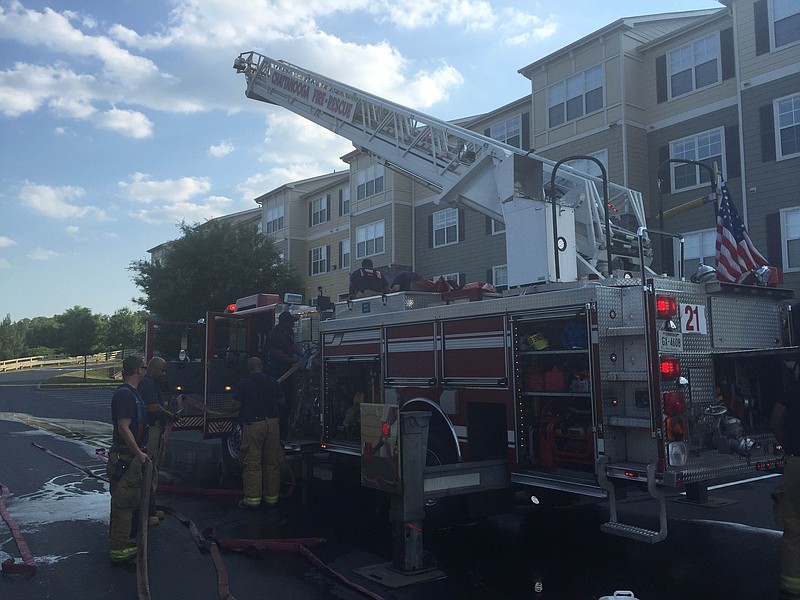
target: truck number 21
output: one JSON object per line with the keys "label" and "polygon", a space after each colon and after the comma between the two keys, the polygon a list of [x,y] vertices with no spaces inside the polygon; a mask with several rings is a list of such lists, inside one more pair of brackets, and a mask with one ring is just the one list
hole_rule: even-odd
{"label": "truck number 21", "polygon": [[701,305],[688,304],[684,304],[682,314],[682,332],[685,334],[707,334],[707,329],[705,315],[705,306]]}

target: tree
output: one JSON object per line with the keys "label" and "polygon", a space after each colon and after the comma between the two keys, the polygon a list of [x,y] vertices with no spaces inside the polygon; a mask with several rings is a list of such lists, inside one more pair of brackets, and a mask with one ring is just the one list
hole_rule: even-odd
{"label": "tree", "polygon": [[18,358],[22,355],[24,344],[24,340],[21,329],[17,324],[12,323],[10,314],[7,314],[0,324],[0,360],[8,360]]}
{"label": "tree", "polygon": [[94,315],[89,308],[76,306],[55,317],[61,326],[61,345],[65,353],[70,356],[83,356],[94,353],[100,350],[104,339],[105,329],[104,317],[100,315]]}
{"label": "tree", "polygon": [[140,349],[144,347],[145,333],[144,317],[140,314],[135,313],[128,308],[121,308],[114,313],[108,320],[108,326],[106,342],[107,346],[116,349]]}
{"label": "tree", "polygon": [[62,339],[61,330],[61,326],[55,317],[36,317],[30,320],[26,319],[23,320],[25,333],[25,344],[28,349],[39,349],[48,348],[53,350],[60,348]]}
{"label": "tree", "polygon": [[145,296],[132,299],[161,320],[194,321],[204,316],[207,310],[222,310],[238,298],[262,292],[282,293],[299,289],[300,280],[289,264],[282,262],[279,251],[267,236],[259,234],[255,226],[235,225],[227,222],[211,221],[200,225],[189,226],[184,223],[180,225],[183,236],[169,245],[160,261],[133,260],[128,269],[135,273],[133,280]]}

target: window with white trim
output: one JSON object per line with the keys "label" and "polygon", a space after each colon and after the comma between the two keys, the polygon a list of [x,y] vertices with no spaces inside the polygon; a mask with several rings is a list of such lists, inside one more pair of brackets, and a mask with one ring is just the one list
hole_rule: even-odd
{"label": "window with white trim", "polygon": [[[670,158],[693,160],[704,163],[710,167],[716,162],[721,171],[725,174],[724,135],[724,128],[718,128],[689,137],[674,141],[670,143]],[[689,189],[710,183],[710,175],[707,169],[692,164],[670,163],[672,186],[674,191]]]}
{"label": "window with white trim", "polygon": [[322,246],[311,249],[311,275],[315,275],[327,272],[328,270],[328,253],[327,246]]}
{"label": "window with white trim", "polygon": [[278,231],[284,228],[285,205],[282,204],[267,210],[266,218],[267,222],[267,228],[266,230],[268,234]]}
{"label": "window with white trim", "polygon": [[800,41],[800,3],[796,0],[772,0],[772,32],[774,48],[779,48]]}
{"label": "window with white trim", "polygon": [[782,262],[784,271],[796,271],[800,270],[800,207],[781,209],[780,216],[782,247]]}
{"label": "window with white trim", "polygon": [[433,247],[435,248],[457,243],[459,238],[458,223],[458,210],[453,208],[448,208],[433,213]]}
{"label": "window with white trim", "polygon": [[508,284],[508,280],[507,265],[501,265],[492,267],[492,285],[498,290],[507,288]]}
{"label": "window with white trim", "polygon": [[[580,159],[567,162],[568,166],[584,173],[597,177],[602,177],[602,173],[600,168],[594,161],[586,159]],[[608,152],[607,149],[588,154],[602,163],[608,174]]]}
{"label": "window with white trim", "polygon": [[373,164],[357,173],[356,177],[357,181],[357,199],[360,200],[384,191],[384,169],[383,165],[377,164]]}
{"label": "window with white trim", "polygon": [[492,223],[491,227],[491,231],[492,235],[505,232],[506,228],[505,223],[492,219],[491,222]]}
{"label": "window with white trim", "polygon": [[679,48],[668,53],[668,75],[670,98],[674,98],[703,88],[721,81],[721,69],[719,37],[716,33]]}
{"label": "window with white trim", "polygon": [[311,226],[320,224],[328,221],[327,207],[328,203],[327,196],[323,196],[312,201],[311,218]]}
{"label": "window with white trim", "polygon": [[490,127],[490,137],[497,140],[518,148],[522,148],[522,122],[521,115],[517,115],[502,122],[495,124]]}
{"label": "window with white trim", "polygon": [[[688,280],[697,270],[701,263],[714,267],[716,263],[716,229],[707,229],[684,234],[684,273]],[[674,264],[678,264],[680,257],[679,252],[681,251],[677,242],[673,245],[674,253]]]}
{"label": "window with white trim", "polygon": [[370,256],[380,254],[384,252],[384,232],[385,222],[382,220],[362,226],[356,228],[357,258],[361,259]]}
{"label": "window with white trim", "polygon": [[775,100],[776,136],[778,143],[778,159],[794,157],[800,154],[800,93],[795,95]]}
{"label": "window with white trim", "polygon": [[341,241],[341,247],[340,268],[344,269],[350,267],[350,238],[347,238]]}
{"label": "window with white trim", "polygon": [[549,127],[555,127],[602,109],[604,105],[604,73],[602,65],[598,65],[552,85],[548,89],[548,117]]}

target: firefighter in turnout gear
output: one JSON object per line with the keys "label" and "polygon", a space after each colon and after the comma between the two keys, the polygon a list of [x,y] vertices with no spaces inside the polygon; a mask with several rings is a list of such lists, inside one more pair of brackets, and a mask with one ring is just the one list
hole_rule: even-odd
{"label": "firefighter in turnout gear", "polygon": [[239,506],[248,509],[258,509],[262,503],[262,497],[266,506],[274,506],[278,503],[280,488],[280,461],[282,449],[279,432],[279,405],[284,404],[284,398],[281,386],[275,379],[262,372],[262,361],[257,357],[252,357],[247,361],[248,376],[239,381],[235,390],[232,411],[239,411],[240,417],[244,424],[242,440],[239,452],[239,461],[242,468],[243,490],[244,497]]}
{"label": "firefighter in turnout gear", "polygon": [[111,497],[109,540],[109,550],[112,563],[121,564],[132,562],[138,554],[137,540],[138,517],[142,485],[142,465],[150,459],[143,449],[147,440],[146,409],[137,389],[147,369],[142,356],[132,355],[123,360],[123,384],[117,388],[112,397],[111,408],[113,427],[113,444],[110,450],[107,468]]}
{"label": "firefighter in turnout gear", "polygon": [[780,555],[780,598],[800,598],[800,361],[792,360],[785,363],[787,367],[787,382],[782,395],[775,403],[771,417],[771,424],[777,440],[784,448],[786,460],[782,486],[778,489],[775,511],[776,520],[783,530]]}
{"label": "firefighter in turnout gear", "polygon": [[155,494],[159,477],[158,468],[158,460],[164,450],[163,446],[165,442],[164,434],[167,423],[176,421],[178,416],[166,409],[161,387],[166,377],[166,361],[159,357],[153,357],[148,364],[146,375],[139,384],[138,389],[140,395],[145,404],[147,412],[147,424],[148,434],[146,450],[154,464],[151,489],[148,525],[157,525],[164,516],[163,512],[155,508]]}

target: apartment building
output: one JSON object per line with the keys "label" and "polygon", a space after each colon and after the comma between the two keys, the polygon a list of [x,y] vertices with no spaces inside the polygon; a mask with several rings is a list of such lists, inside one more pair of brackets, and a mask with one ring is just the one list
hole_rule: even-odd
{"label": "apartment building", "polygon": [[[684,211],[687,202],[709,194],[713,164],[720,170],[754,242],[771,263],[782,268],[786,285],[800,289],[800,3],[794,0],[725,0],[720,8],[622,18],[553,53],[519,69],[519,73],[531,81],[531,94],[483,115],[462,119],[459,125],[553,160],[575,155],[589,155],[605,165],[609,179],[644,193],[649,227],[685,235],[685,272],[693,273],[700,261],[713,264],[716,216],[712,201]],[[461,281],[488,281],[502,287],[506,284],[504,225],[459,205],[440,204],[435,193],[411,178],[378,163],[374,158],[356,150],[343,157],[350,169],[284,185],[257,198],[262,210],[262,227],[304,279],[303,296],[311,301],[320,291],[335,299],[346,297],[349,272],[367,257],[389,277],[410,268],[429,278],[444,275]],[[657,242],[654,269],[674,273],[678,254],[671,242]],[[599,176],[600,170],[592,160],[570,162],[571,166]],[[679,161],[700,160],[708,169]]]}

